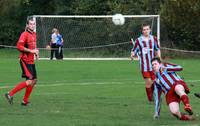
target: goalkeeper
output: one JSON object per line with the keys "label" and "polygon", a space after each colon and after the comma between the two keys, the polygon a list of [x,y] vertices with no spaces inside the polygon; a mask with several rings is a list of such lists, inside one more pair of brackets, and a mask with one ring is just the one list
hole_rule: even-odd
{"label": "goalkeeper", "polygon": [[55,33],[56,35],[56,44],[58,49],[57,58],[58,59],[63,59],[63,43],[64,41],[62,36],[59,31],[58,29]]}
{"label": "goalkeeper", "polygon": [[[160,94],[161,91],[164,92],[166,99],[166,101],[169,107],[170,112],[176,117],[181,120],[193,120],[193,113],[192,108],[189,102],[189,99],[187,95],[190,91],[187,85],[175,72],[183,70],[182,69],[182,67],[178,65],[166,63],[161,63],[161,60],[158,58],[153,58],[152,61],[152,65],[154,73],[155,71],[156,77],[156,81],[154,81],[155,109],[155,111],[154,118],[158,118],[160,115],[160,105],[161,99]],[[180,111],[179,104],[180,106],[180,101],[182,101],[184,105],[184,110],[189,113],[187,114],[182,114]]]}

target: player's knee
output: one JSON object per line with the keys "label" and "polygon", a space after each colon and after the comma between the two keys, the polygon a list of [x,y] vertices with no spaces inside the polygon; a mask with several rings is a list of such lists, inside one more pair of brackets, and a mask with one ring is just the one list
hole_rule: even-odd
{"label": "player's knee", "polygon": [[146,87],[149,88],[150,88],[152,84],[151,80],[146,80]]}
{"label": "player's knee", "polygon": [[185,91],[184,87],[181,85],[176,85],[175,88],[176,95],[177,93],[181,98],[181,96],[186,94]]}
{"label": "player's knee", "polygon": [[27,85],[29,85],[34,86],[37,82],[37,80],[35,79],[33,80],[28,80],[26,81]]}
{"label": "player's knee", "polygon": [[175,91],[184,91],[184,89],[183,85],[179,84],[178,83],[175,87]]}
{"label": "player's knee", "polygon": [[31,85],[32,84],[32,80],[26,80],[26,84],[29,85]]}
{"label": "player's knee", "polygon": [[37,79],[33,79],[35,80],[32,80],[32,86],[36,85],[37,83]]}

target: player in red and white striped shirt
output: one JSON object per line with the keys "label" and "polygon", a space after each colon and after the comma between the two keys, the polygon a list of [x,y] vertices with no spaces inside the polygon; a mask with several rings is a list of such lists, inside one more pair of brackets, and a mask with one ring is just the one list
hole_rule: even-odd
{"label": "player in red and white striped shirt", "polygon": [[[166,97],[166,101],[169,107],[170,111],[173,115],[181,120],[191,120],[194,118],[191,116],[193,113],[192,108],[190,104],[189,99],[187,95],[190,91],[186,83],[178,76],[176,72],[182,70],[182,67],[178,65],[167,63],[161,63],[161,60],[158,58],[153,58],[152,61],[153,71],[155,72],[156,76],[156,80],[154,84],[155,104],[155,115],[154,115],[156,118],[159,117],[160,111],[160,92],[163,91]],[[190,114],[182,114],[180,111],[179,107],[180,101],[182,101],[184,105],[184,110],[188,112]]]}
{"label": "player in red and white striped shirt", "polygon": [[143,77],[145,81],[146,85],[146,92],[148,99],[148,101],[152,102],[153,100],[153,91],[152,80],[154,80],[155,76],[153,72],[152,73],[152,69],[151,60],[155,57],[161,57],[160,48],[158,44],[158,41],[156,37],[151,35],[150,32],[151,32],[150,25],[148,24],[143,24],[142,27],[142,35],[138,38],[136,39],[135,44],[131,52],[131,56],[133,59],[136,54],[138,54],[139,55],[140,67],[142,74]]}

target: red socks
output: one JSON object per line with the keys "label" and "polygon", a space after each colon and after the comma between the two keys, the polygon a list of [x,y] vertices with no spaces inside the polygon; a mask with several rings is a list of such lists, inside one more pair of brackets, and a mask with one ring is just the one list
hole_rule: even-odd
{"label": "red socks", "polygon": [[33,86],[30,85],[26,87],[26,89],[23,101],[25,102],[23,103],[28,103],[28,99],[32,91],[33,87]]}
{"label": "red socks", "polygon": [[27,87],[27,86],[26,82],[22,82],[20,83],[12,89],[9,93],[9,94],[11,97],[16,93],[26,87]]}
{"label": "red socks", "polygon": [[185,114],[181,114],[181,117],[180,118],[175,114],[172,115],[174,116],[178,119],[185,121],[191,120],[194,119],[190,116]]}
{"label": "red socks", "polygon": [[182,121],[186,120],[184,121],[191,120],[191,118],[187,115],[181,114],[181,116],[180,120],[184,120]]}
{"label": "red socks", "polygon": [[150,102],[154,101],[153,100],[153,91],[151,87],[149,88],[146,87],[146,92],[149,103]]}
{"label": "red socks", "polygon": [[184,105],[189,104],[189,99],[187,95],[182,95],[181,97],[181,101],[182,101]]}
{"label": "red socks", "polygon": [[26,88],[26,89],[23,101],[26,103],[28,102],[28,99],[32,91],[33,87],[34,86],[29,85],[28,87],[26,83],[27,82],[22,82],[20,83],[12,89],[9,93],[9,94],[11,97],[15,95],[16,93],[24,88]]}

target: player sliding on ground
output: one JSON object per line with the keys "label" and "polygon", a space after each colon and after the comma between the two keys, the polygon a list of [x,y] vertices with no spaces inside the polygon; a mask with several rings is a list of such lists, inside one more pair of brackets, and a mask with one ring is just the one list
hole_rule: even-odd
{"label": "player sliding on ground", "polygon": [[131,56],[133,59],[135,55],[138,54],[139,54],[140,64],[141,71],[146,85],[146,92],[149,103],[153,101],[153,88],[152,84],[155,77],[154,73],[152,71],[151,59],[155,57],[155,56],[159,57],[161,56],[160,49],[159,47],[157,38],[151,35],[150,32],[151,32],[150,25],[148,24],[143,24],[142,27],[142,35],[138,38],[136,39],[135,44],[131,52]]}
{"label": "player sliding on ground", "polygon": [[[181,120],[193,120],[193,113],[192,108],[189,102],[189,99],[187,95],[190,91],[187,85],[175,72],[183,70],[182,69],[182,67],[178,65],[166,63],[161,63],[161,60],[158,58],[153,58],[152,61],[152,66],[156,76],[156,80],[154,83],[155,107],[155,111],[154,118],[159,118],[160,114],[160,108],[161,92],[164,92],[166,99],[166,101],[169,107],[170,112],[176,117]],[[182,114],[180,111],[179,104],[180,106],[180,101],[182,101],[184,105],[184,110],[189,113],[187,114]]]}
{"label": "player sliding on ground", "polygon": [[21,105],[26,106],[28,105],[29,101],[29,97],[35,84],[36,84],[37,79],[36,70],[34,62],[34,55],[35,55],[37,59],[39,55],[39,52],[36,47],[36,33],[34,32],[35,28],[35,21],[31,18],[27,20],[27,24],[26,29],[21,35],[17,43],[17,48],[20,52],[20,63],[22,70],[22,77],[27,79],[24,81],[20,83],[15,87],[7,93],[6,92],[5,96],[10,104],[13,104],[13,97],[16,93],[24,88],[26,88],[25,94],[22,102]]}

